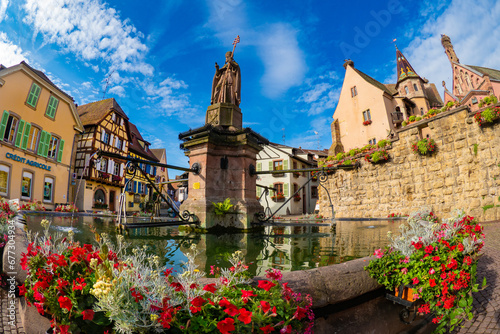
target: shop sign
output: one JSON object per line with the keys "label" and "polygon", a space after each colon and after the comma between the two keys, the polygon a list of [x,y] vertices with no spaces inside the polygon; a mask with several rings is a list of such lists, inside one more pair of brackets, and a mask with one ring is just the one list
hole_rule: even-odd
{"label": "shop sign", "polygon": [[42,169],[49,171],[51,171],[51,166],[50,166],[36,162],[37,161],[32,161],[23,157],[18,156],[14,154],[7,152],[6,154],[6,158],[11,159],[18,162],[24,163],[28,165]]}

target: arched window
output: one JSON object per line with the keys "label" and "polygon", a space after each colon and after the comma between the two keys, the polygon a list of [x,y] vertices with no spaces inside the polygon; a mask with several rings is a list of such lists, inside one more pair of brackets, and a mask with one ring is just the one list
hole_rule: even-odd
{"label": "arched window", "polygon": [[409,94],[409,90],[407,86],[404,86],[405,91],[407,95]]}
{"label": "arched window", "polygon": [[416,93],[418,91],[418,87],[417,84],[413,84],[414,90]]}
{"label": "arched window", "polygon": [[468,86],[468,87],[472,89],[473,87],[468,73],[466,71],[465,73],[466,82]]}
{"label": "arched window", "polygon": [[104,191],[101,189],[97,189],[94,194],[94,207],[96,203],[101,205],[106,203],[106,197]]}
{"label": "arched window", "polygon": [[424,115],[424,109],[422,108],[420,108],[421,115]]}

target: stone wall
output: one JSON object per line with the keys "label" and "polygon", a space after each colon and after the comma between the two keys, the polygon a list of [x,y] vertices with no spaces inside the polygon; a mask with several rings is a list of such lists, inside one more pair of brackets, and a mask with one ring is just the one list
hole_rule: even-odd
{"label": "stone wall", "polygon": [[[389,150],[390,160],[382,164],[371,164],[360,157],[361,168],[350,171],[340,170],[330,176],[325,184],[330,194],[335,210],[336,217],[369,217],[382,218],[391,213],[401,213],[406,214],[426,206],[442,217],[447,217],[453,209],[464,209],[467,213],[484,221],[500,219],[500,123],[481,127],[473,120],[473,114],[464,106],[412,124],[401,129],[397,133],[399,138],[395,140]],[[435,140],[438,151],[429,156],[421,156],[412,152],[411,145],[422,135],[422,131]],[[320,213],[326,217],[331,216],[327,193],[320,186]],[[483,211],[484,206],[495,206]]]}

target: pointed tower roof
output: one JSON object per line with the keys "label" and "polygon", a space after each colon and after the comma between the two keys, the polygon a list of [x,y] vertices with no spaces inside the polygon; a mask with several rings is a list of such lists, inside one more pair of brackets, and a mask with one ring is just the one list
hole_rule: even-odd
{"label": "pointed tower roof", "polygon": [[411,77],[420,78],[409,62],[399,49],[398,49],[396,45],[397,67],[397,73],[398,79],[397,81],[398,83],[408,77]]}

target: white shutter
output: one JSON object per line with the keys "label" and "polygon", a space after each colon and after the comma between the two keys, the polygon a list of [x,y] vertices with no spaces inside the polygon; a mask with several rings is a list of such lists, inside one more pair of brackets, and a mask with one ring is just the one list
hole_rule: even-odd
{"label": "white shutter", "polygon": [[113,174],[114,162],[113,160],[109,160],[108,162],[108,166],[107,171],[109,174]]}
{"label": "white shutter", "polygon": [[104,142],[105,138],[105,131],[106,130],[102,129],[101,134],[101,141]]}
{"label": "white shutter", "polygon": [[120,148],[118,146],[119,138],[117,137],[115,137],[115,142],[114,146],[117,148]]}
{"label": "white shutter", "polygon": [[111,147],[112,145],[113,147],[113,134],[111,134],[109,143]]}
{"label": "white shutter", "polygon": [[121,122],[121,126],[125,125],[124,124],[124,120],[122,117]]}
{"label": "white shutter", "polygon": [[124,171],[124,165],[122,162],[120,165],[120,175],[118,176],[123,177]]}
{"label": "white shutter", "polygon": [[115,122],[116,120],[116,114],[114,113],[112,113],[112,121]]}
{"label": "white shutter", "polygon": [[96,170],[99,170],[100,172],[101,161],[99,160],[97,160],[96,166]]}

